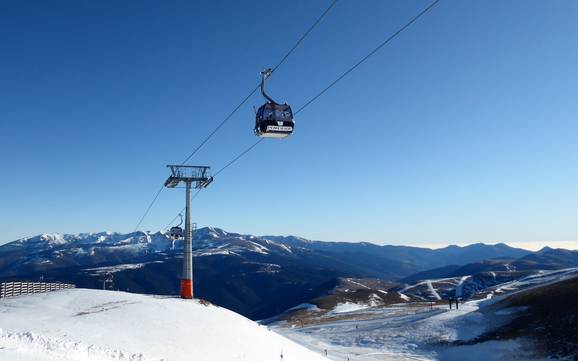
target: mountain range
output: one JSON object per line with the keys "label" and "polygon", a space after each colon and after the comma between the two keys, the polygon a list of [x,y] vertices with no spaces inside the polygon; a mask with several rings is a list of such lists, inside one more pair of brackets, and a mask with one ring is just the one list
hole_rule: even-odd
{"label": "mountain range", "polygon": [[[341,278],[372,278],[400,282],[409,282],[420,277],[459,275],[477,269],[485,271],[522,268],[551,269],[578,266],[578,252],[562,250],[546,249],[536,252],[510,247],[505,244],[489,245],[479,243],[463,247],[451,246],[435,250],[417,247],[380,245],[365,242],[355,243],[314,241],[294,236],[257,236],[227,232],[219,228],[205,227],[196,231],[193,238],[194,258],[195,295],[254,319],[268,318],[296,305],[322,295],[336,286]],[[44,234],[11,242],[0,246],[0,280],[34,280],[39,279],[69,282],[88,288],[102,288],[106,278],[114,278],[107,287],[134,292],[174,295],[178,293],[179,279],[182,261],[182,241],[172,241],[165,233],[135,232],[126,234],[103,232],[80,234]]]}

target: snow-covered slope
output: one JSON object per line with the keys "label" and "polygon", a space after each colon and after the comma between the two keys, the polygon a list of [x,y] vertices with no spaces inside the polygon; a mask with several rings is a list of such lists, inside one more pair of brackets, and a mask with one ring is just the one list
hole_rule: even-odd
{"label": "snow-covered slope", "polygon": [[501,294],[526,288],[574,277],[578,274],[578,268],[572,268],[557,270],[540,270],[520,272],[484,272],[472,275],[439,279],[428,279],[416,282],[412,284],[401,287],[395,290],[409,297],[415,301],[437,301],[454,297],[458,297],[462,299],[466,299],[474,297],[484,297],[488,294]]}
{"label": "snow-covered slope", "polygon": [[427,361],[489,361],[534,360],[534,356],[521,340],[490,341],[471,345],[460,345],[460,341],[470,340],[485,332],[489,322],[479,310],[480,301],[472,301],[461,305],[459,310],[449,310],[443,306],[436,306],[431,309],[428,305],[422,304],[411,305],[401,304],[386,307],[368,308],[330,319],[321,318],[316,322],[309,321],[301,326],[291,326],[284,322],[272,324],[272,328],[292,339],[318,352],[327,351],[328,357],[333,360],[370,361],[412,361],[416,360]]}
{"label": "snow-covered slope", "polygon": [[[302,312],[291,318],[285,318],[271,322],[270,327],[317,352],[325,352],[331,360],[372,361],[408,361],[412,360],[433,361],[449,361],[576,360],[578,353],[577,315],[578,281],[578,269],[569,270],[544,272],[511,282],[507,288],[486,292],[487,298],[468,301],[450,309],[447,304],[423,302],[399,303],[385,306],[371,307],[358,304],[342,304],[327,312],[314,307],[304,307]],[[430,298],[435,290],[428,289],[436,286],[433,280],[420,285]],[[462,285],[468,280],[464,279]]]}
{"label": "snow-covered slope", "polygon": [[321,361],[326,359],[318,354],[308,350],[262,326],[228,310],[211,305],[203,305],[196,301],[187,301],[175,298],[149,296],[109,291],[77,289],[43,294],[26,296],[0,300],[0,361],[35,360],[39,361],[52,360],[135,361],[164,360],[231,361],[236,360],[259,361],[279,360],[282,352],[284,361]]}

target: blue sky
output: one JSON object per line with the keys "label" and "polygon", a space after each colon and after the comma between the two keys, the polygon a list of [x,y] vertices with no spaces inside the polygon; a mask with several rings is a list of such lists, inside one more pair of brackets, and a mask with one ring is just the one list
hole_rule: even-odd
{"label": "blue sky", "polygon": [[[578,195],[578,71],[578,3],[570,0],[544,1],[446,0],[296,117],[295,135],[285,140],[267,140],[219,176],[211,186],[193,201],[193,215],[195,222],[253,234],[295,234],[314,239],[403,244],[438,244],[500,241],[541,245],[578,240]],[[261,68],[274,65],[327,6],[330,1],[66,1],[24,1],[5,1],[0,4],[0,243],[43,232],[131,231],[167,175],[165,164],[181,162],[257,83]],[[273,98],[291,103],[295,110],[423,8],[427,1],[340,0],[328,16],[270,79],[268,87]],[[190,162],[219,168],[252,142],[253,108],[265,102],[256,94]],[[165,190],[140,228],[148,230],[162,229],[184,205],[183,189]]]}

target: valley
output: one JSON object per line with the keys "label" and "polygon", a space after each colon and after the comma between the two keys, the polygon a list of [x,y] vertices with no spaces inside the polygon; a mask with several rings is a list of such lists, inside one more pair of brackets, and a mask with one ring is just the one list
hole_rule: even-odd
{"label": "valley", "polygon": [[[317,302],[292,310],[269,322],[270,327],[285,336],[316,351],[327,355],[332,360],[368,361],[385,360],[541,360],[553,355],[565,359],[578,356],[578,340],[574,331],[578,325],[576,318],[564,319],[564,314],[576,314],[576,294],[578,290],[578,268],[543,273],[504,283],[501,287],[489,287],[478,294],[475,300],[460,301],[459,308],[450,309],[446,301],[385,303],[376,304],[371,296],[366,301],[344,297],[330,308],[319,308],[318,304],[328,304]],[[432,281],[431,285],[435,288],[441,283]]]}

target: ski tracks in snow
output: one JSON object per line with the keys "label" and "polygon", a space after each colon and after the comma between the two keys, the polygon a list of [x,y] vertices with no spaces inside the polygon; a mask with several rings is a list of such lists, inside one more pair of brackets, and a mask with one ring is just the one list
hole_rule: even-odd
{"label": "ski tracks in snow", "polygon": [[439,294],[437,292],[433,286],[431,281],[427,279],[426,284],[429,290],[433,297],[437,299],[437,300],[441,300],[441,298]]}

